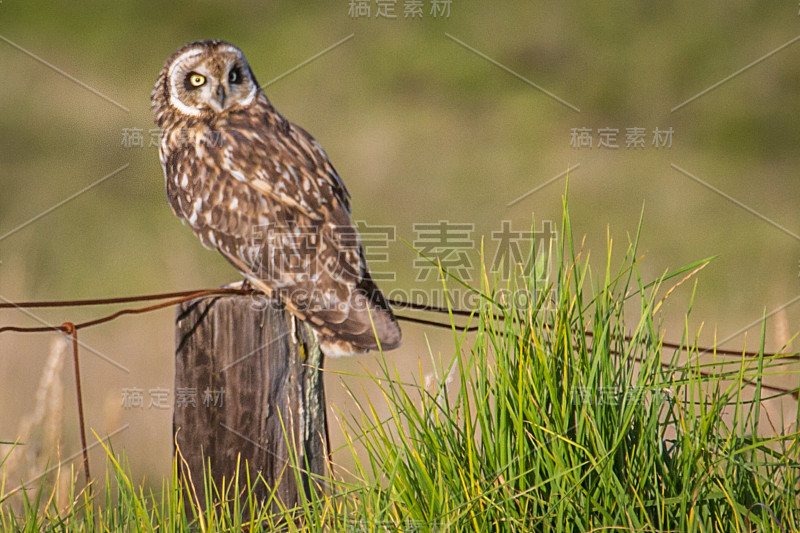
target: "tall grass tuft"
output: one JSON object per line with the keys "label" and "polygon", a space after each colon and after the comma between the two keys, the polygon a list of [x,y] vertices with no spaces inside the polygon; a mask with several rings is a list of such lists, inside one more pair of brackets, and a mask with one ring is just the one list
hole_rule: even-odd
{"label": "tall grass tuft", "polygon": [[359,470],[373,488],[361,522],[371,531],[417,528],[421,531],[592,531],[612,526],[631,531],[785,531],[800,526],[800,442],[795,419],[793,432],[765,436],[759,402],[742,398],[747,387],[762,399],[786,396],[797,403],[797,392],[770,394],[762,387],[763,379],[786,362],[763,354],[763,335],[759,357],[721,362],[701,354],[689,331],[684,331],[681,351],[662,348],[658,313],[668,295],[708,262],[701,261],[646,284],[639,276],[636,263],[637,240],[629,244],[621,267],[611,268],[611,240],[604,272],[597,276],[574,246],[566,203],[560,245],[551,255],[553,274],[536,262],[500,292],[484,272],[480,306],[470,321],[479,328],[473,341],[453,327],[455,351],[447,373],[432,389],[402,384],[398,370],[384,357],[381,374],[373,377],[381,385],[391,421],[381,420],[372,399],[361,403],[361,415],[347,428],[367,446],[366,464],[381,475],[369,478],[369,468]]}
{"label": "tall grass tuft", "polygon": [[[402,531],[478,532],[499,531],[674,531],[705,532],[762,531],[787,532],[800,528],[800,437],[797,418],[773,426],[761,413],[761,401],[776,397],[797,404],[799,391],[777,392],[765,382],[771,375],[788,373],[780,356],[765,356],[763,328],[759,356],[722,359],[701,352],[694,333],[685,328],[679,350],[663,347],[660,313],[666,299],[680,284],[690,291],[694,276],[708,261],[701,261],[646,283],[637,270],[637,237],[629,244],[619,267],[613,268],[610,239],[603,271],[593,270],[573,239],[566,202],[560,240],[551,252],[519,267],[519,277],[502,285],[485,271],[476,293],[480,304],[465,321],[477,331],[465,333],[463,317],[450,313],[454,347],[450,360],[433,360],[440,373],[428,383],[423,375],[409,384],[389,356],[379,355],[380,371],[365,378],[380,384],[381,397],[360,400],[355,415],[340,414],[342,431],[356,467],[347,479],[331,474],[320,482],[328,489],[311,493],[296,510],[237,497],[262,481],[236,477],[222,487],[212,487],[206,478],[208,501],[199,503],[178,481],[179,459],[160,493],[147,492],[131,483],[130,475],[110,449],[105,498],[79,492],[67,511],[46,505],[43,488],[19,510],[11,510],[0,490],[0,525],[5,530],[51,528],[57,531]],[[461,283],[442,271],[442,285]]]}

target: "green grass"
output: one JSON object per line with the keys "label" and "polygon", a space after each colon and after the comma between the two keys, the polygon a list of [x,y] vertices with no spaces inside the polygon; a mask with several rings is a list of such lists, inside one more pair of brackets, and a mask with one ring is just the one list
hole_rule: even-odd
{"label": "green grass", "polygon": [[[0,495],[0,525],[4,530],[103,531],[274,531],[279,525],[282,531],[606,531],[791,531],[800,528],[800,438],[797,420],[767,420],[745,392],[748,387],[763,400],[781,395],[796,403],[798,390],[780,393],[764,386],[765,377],[786,372],[778,356],[726,358],[700,354],[692,331],[684,330],[681,350],[663,348],[658,314],[674,289],[691,290],[695,274],[706,262],[698,262],[647,283],[638,276],[636,237],[630,244],[620,267],[611,267],[611,241],[602,271],[590,268],[588,258],[573,240],[566,203],[560,241],[547,262],[540,258],[514,281],[501,285],[484,273],[479,308],[467,318],[451,314],[454,350],[447,360],[431,355],[441,374],[426,384],[422,371],[416,383],[405,383],[390,357],[380,356],[380,373],[366,377],[381,385],[382,396],[356,401],[357,412],[338,417],[356,467],[344,478],[341,472],[320,479],[328,488],[310,495],[297,509],[284,509],[274,500],[263,506],[247,497],[243,504],[234,494],[250,494],[257,480],[237,478],[205,492],[217,495],[200,506],[178,482],[179,460],[159,493],[147,492],[132,482],[129,471],[109,449],[105,493],[91,496],[73,483],[68,504],[56,504],[44,486],[21,501]],[[459,325],[465,322],[478,330],[467,335]],[[443,285],[461,283],[442,272]]]}

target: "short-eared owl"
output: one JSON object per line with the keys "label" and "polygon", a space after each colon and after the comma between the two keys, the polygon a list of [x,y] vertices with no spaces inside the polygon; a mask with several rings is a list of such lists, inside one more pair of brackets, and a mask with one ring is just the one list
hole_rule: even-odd
{"label": "short-eared owl", "polygon": [[290,312],[314,328],[324,354],[331,356],[355,354],[378,348],[391,349],[400,345],[401,333],[391,309],[368,271],[360,236],[351,221],[350,195],[320,144],[303,129],[284,118],[266,98],[241,50],[223,41],[209,40],[187,44],[167,60],[151,95],[156,124],[161,128],[160,159],[165,173],[167,197],[175,213],[187,223],[207,248],[217,249],[256,288],[283,302]]}

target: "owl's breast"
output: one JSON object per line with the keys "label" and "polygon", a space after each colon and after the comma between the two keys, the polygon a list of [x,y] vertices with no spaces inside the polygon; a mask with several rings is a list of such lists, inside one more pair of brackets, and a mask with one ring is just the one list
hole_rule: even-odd
{"label": "owl's breast", "polygon": [[224,148],[210,146],[203,142],[188,142],[178,146],[167,155],[165,162],[166,192],[168,200],[174,212],[187,223],[207,248],[220,249],[230,255],[242,255],[260,229],[283,217],[282,207],[252,188],[231,169],[225,159],[231,157]]}

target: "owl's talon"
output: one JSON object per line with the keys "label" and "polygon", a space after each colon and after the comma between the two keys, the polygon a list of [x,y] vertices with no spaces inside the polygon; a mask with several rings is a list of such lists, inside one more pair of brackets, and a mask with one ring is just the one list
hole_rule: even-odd
{"label": "owl's talon", "polygon": [[256,290],[247,278],[243,280],[236,282],[229,283],[220,287],[223,289],[231,289],[238,290],[246,292],[255,292]]}

